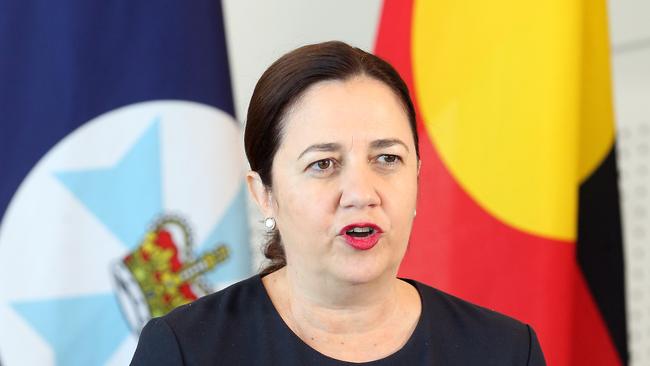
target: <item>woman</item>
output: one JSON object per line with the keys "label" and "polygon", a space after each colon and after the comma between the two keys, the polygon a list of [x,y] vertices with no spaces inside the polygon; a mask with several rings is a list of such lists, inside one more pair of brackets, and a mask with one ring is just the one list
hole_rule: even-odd
{"label": "woman", "polygon": [[302,47],[281,57],[261,76],[250,101],[245,134],[246,153],[252,170],[247,177],[249,191],[265,217],[270,239],[264,251],[270,263],[262,273],[149,322],[143,330],[132,365],[342,365],[350,363],[372,365],[545,365],[534,331],[527,325],[435,290],[416,281],[396,278],[398,268],[407,246],[415,212],[420,161],[414,109],[404,82],[390,65],[375,56],[337,41]]}

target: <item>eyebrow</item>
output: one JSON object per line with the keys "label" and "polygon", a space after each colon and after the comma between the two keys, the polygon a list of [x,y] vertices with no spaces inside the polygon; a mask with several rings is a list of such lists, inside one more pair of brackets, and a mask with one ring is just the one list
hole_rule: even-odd
{"label": "eyebrow", "polygon": [[[304,155],[310,152],[318,151],[321,152],[330,152],[339,151],[343,148],[341,144],[337,143],[318,143],[310,146],[303,151],[298,157],[299,159]],[[399,139],[394,138],[392,139],[382,139],[371,141],[370,148],[374,150],[391,147],[395,145],[401,145],[405,148],[407,152],[410,152],[409,148],[404,142]]]}
{"label": "eyebrow", "polygon": [[401,145],[405,148],[407,152],[411,152],[410,151],[408,147],[404,142],[399,139],[395,138],[391,138],[393,139],[381,139],[371,142],[370,147],[373,149],[379,149],[391,147],[395,145]]}
{"label": "eyebrow", "polygon": [[338,143],[322,143],[318,144],[315,144],[310,146],[301,153],[298,158],[299,159],[304,155],[309,152],[317,151],[326,152],[338,151],[342,150],[342,145]]}

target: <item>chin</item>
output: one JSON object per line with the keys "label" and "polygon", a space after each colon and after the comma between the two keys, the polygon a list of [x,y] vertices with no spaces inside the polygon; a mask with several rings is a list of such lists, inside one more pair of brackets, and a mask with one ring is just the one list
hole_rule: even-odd
{"label": "chin", "polygon": [[345,263],[337,263],[337,267],[333,270],[335,277],[344,282],[356,284],[362,284],[395,277],[399,263],[396,264],[384,259],[374,258],[370,256],[366,258],[355,258],[355,260]]}

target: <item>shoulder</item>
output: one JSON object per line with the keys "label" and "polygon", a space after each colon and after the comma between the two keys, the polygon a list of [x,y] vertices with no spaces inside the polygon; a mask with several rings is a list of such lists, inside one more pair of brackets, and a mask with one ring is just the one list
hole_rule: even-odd
{"label": "shoulder", "polygon": [[416,281],[412,281],[422,296],[423,313],[427,313],[428,326],[437,334],[442,335],[439,341],[446,349],[446,354],[453,355],[485,364],[503,365],[510,364],[533,365],[544,365],[543,358],[535,332],[530,326],[513,318],[467,301]]}
{"label": "shoulder", "polygon": [[[236,283],[220,291],[202,297],[191,303],[178,307],[163,317],[151,319],[144,328],[141,333],[134,358],[134,365],[152,365],[158,363],[150,361],[153,354],[166,360],[182,358],[186,362],[190,364],[201,364],[219,359],[219,353],[241,338],[245,338],[255,331],[256,323],[264,313],[262,297],[265,293],[258,275]],[[148,360],[142,364],[135,361],[140,359]]]}
{"label": "shoulder", "polygon": [[148,322],[142,330],[138,344],[130,365],[135,366],[140,366],[157,365],[161,366],[170,365],[183,365],[182,354],[175,336],[172,331],[164,321],[158,317]]}
{"label": "shoulder", "polygon": [[481,306],[472,303],[440,290],[413,280],[422,298],[423,306],[435,316],[444,316],[444,319],[438,319],[438,321],[453,322],[464,327],[470,326],[475,329],[480,329],[486,331],[494,330],[505,331],[520,331],[525,325],[519,321],[505,315]]}
{"label": "shoulder", "polygon": [[183,338],[185,335],[215,333],[232,323],[258,312],[254,308],[259,305],[261,299],[265,294],[258,275],[253,276],[212,294],[204,296],[190,303],[177,308],[162,318],[176,334]]}

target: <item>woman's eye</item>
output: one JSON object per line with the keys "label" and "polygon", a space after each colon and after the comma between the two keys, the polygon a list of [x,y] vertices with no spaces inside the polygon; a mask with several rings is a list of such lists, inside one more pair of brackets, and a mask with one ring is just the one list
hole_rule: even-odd
{"label": "woman's eye", "polygon": [[332,168],[334,164],[332,160],[330,159],[325,159],[314,162],[310,166],[310,168],[316,171],[320,172],[328,170]]}
{"label": "woman's eye", "polygon": [[390,154],[383,154],[378,157],[377,160],[381,163],[388,165],[393,165],[401,161],[401,159],[399,156]]}
{"label": "woman's eye", "polygon": [[324,170],[328,169],[331,165],[331,161],[329,160],[320,160],[322,161],[318,161],[316,164],[319,169]]}

